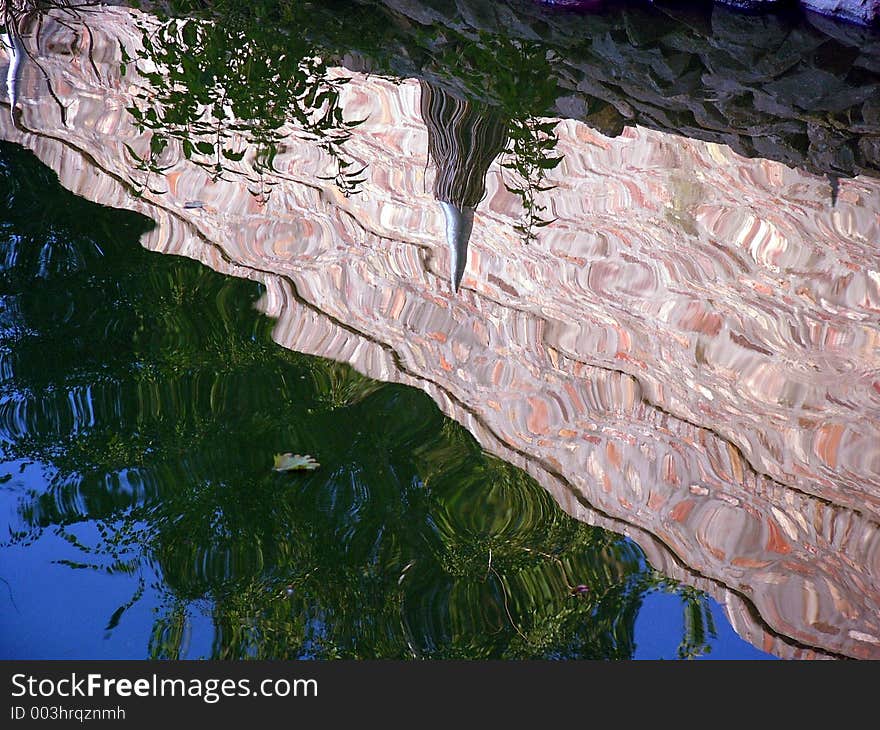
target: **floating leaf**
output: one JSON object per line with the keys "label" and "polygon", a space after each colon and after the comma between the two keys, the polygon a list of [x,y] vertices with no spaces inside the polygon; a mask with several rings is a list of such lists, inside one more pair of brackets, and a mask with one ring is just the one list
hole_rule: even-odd
{"label": "floating leaf", "polygon": [[287,453],[274,455],[274,461],[273,470],[278,471],[307,470],[316,470],[320,465],[312,456]]}

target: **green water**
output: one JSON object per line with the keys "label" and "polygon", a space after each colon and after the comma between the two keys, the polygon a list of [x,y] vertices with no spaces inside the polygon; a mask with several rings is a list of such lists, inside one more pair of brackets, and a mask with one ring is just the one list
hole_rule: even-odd
{"label": "green water", "polygon": [[[694,590],[680,588],[652,570],[633,541],[570,519],[528,475],[481,451],[474,439],[419,390],[367,379],[345,365],[288,351],[271,341],[272,322],[254,309],[261,285],[220,275],[188,259],[146,252],[137,241],[152,223],[138,215],[95,206],[68,193],[30,153],[6,143],[0,145],[0,500],[2,517],[0,654],[6,657],[302,658],[306,657],[629,658],[638,655],[639,616],[668,626],[660,637],[647,630],[643,643],[654,656],[751,654],[752,649],[719,623],[719,607]],[[273,454],[288,451],[313,455],[322,465],[313,472],[274,473]]]}
{"label": "green water", "polygon": [[[271,341],[272,322],[253,307],[263,291],[257,283],[225,277],[191,260],[147,252],[138,240],[153,223],[135,214],[98,207],[67,192],[29,152],[0,142],[0,616],[0,658],[640,658],[754,658],[766,656],[736,636],[717,602],[656,572],[632,540],[570,519],[529,475],[483,452],[473,437],[420,390],[369,380],[346,365],[285,350]],[[263,185],[290,124],[336,161],[336,176],[323,182],[356,196],[365,169],[349,157],[346,143],[359,122],[340,105],[345,83],[331,69],[346,54],[384,75],[435,77],[474,101],[472,127],[490,119],[510,142],[501,160],[507,188],[522,200],[525,239],[545,224],[546,171],[559,164],[553,123],[542,119],[558,96],[559,53],[542,43],[490,34],[478,37],[401,23],[380,4],[220,1],[224,23],[204,22],[203,3],[171,2],[188,20],[145,27],[141,58],[122,57],[121,76],[134,67],[153,87],[132,99],[131,123],[153,134],[149,154],[129,160],[133,193],[164,190],[162,154],[170,144],[220,179],[240,160],[239,133],[255,152],[253,195],[272,195]],[[275,453],[312,454],[321,466],[313,472],[277,473],[272,468]]]}

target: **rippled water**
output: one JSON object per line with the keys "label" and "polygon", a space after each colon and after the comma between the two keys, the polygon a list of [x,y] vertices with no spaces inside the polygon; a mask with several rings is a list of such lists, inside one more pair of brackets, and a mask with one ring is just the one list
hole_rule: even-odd
{"label": "rippled water", "polygon": [[[880,281],[876,267],[880,201],[880,36],[821,20],[645,8],[569,17],[521,0],[485,4],[381,1],[279,5],[268,0],[219,24],[193,9],[176,19],[121,8],[24,18],[21,38],[4,49],[7,94],[0,127],[6,146],[8,333],[3,407],[11,478],[1,485],[12,525],[13,578],[81,596],[90,631],[64,625],[69,652],[200,656],[677,656],[880,657]],[[271,455],[284,451],[312,452],[323,465],[314,474],[273,474]],[[97,611],[99,578],[120,588]],[[50,570],[40,567],[46,545],[61,549]],[[23,147],[57,173],[65,194]],[[21,648],[27,625],[18,623],[10,641]]]}
{"label": "rippled water", "polygon": [[[140,216],[98,207],[68,194],[30,154],[5,143],[0,146],[0,233],[2,301],[0,427],[4,543],[0,549],[3,614],[0,654],[9,657],[535,657],[602,658],[749,655],[753,653],[733,634],[713,601],[652,571],[639,547],[624,537],[569,518],[528,475],[484,453],[469,434],[416,389],[364,379],[348,366],[287,351],[271,341],[272,322],[254,311],[259,285],[220,275],[190,260],[145,252],[136,240],[152,224]],[[291,450],[315,455],[322,467],[313,473],[274,473],[273,453]]]}

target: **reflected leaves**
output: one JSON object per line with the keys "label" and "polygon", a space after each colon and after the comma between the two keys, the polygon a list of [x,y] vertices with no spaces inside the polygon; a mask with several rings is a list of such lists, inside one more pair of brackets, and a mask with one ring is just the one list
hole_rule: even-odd
{"label": "reflected leaves", "polygon": [[[341,92],[352,79],[338,74],[326,59],[340,57],[354,40],[328,22],[328,37],[319,42],[308,40],[318,20],[311,17],[309,4],[292,3],[282,23],[262,23],[247,13],[232,9],[221,21],[200,15],[163,20],[158,26],[142,25],[142,47],[134,59],[122,48],[123,72],[133,63],[148,85],[137,93],[129,110],[141,130],[152,131],[148,149],[139,151],[126,144],[132,167],[141,174],[133,182],[138,191],[164,192],[163,176],[181,155],[206,170],[214,180],[247,174],[251,193],[264,202],[279,181],[275,161],[289,133],[309,140],[331,159],[336,172],[320,179],[332,182],[346,197],[358,192],[367,168],[347,155],[344,146],[362,120],[345,117]],[[552,107],[558,93],[553,67],[557,59],[542,44],[490,36],[444,45],[444,54],[435,61],[453,88],[463,86],[473,100],[488,99],[498,115],[509,120],[509,142],[500,162],[505,188],[521,200],[524,215],[516,228],[526,243],[533,241],[539,229],[552,223],[543,195],[554,187],[547,183],[547,174],[561,162],[556,149],[555,121],[540,117]],[[368,48],[378,70],[393,62],[383,58],[384,48]],[[366,32],[361,44],[379,43]]]}
{"label": "reflected leaves", "polygon": [[[329,177],[346,196],[356,193],[365,169],[346,156],[343,148],[353,129],[364,120],[346,120],[339,95],[349,78],[331,74],[329,67],[304,36],[267,27],[239,12],[220,20],[208,17],[171,18],[154,27],[142,20],[142,47],[134,60],[122,47],[123,74],[132,63],[149,85],[135,93],[135,102],[129,109],[140,129],[152,131],[148,152],[140,154],[127,144],[133,166],[143,174],[135,183],[138,189],[162,193],[160,178],[174,164],[170,149],[206,170],[214,180],[248,171],[250,191],[264,201],[274,185],[274,161],[290,131],[313,142],[332,159],[337,172]],[[236,165],[246,160],[248,167]]]}
{"label": "reflected leaves", "polygon": [[546,181],[547,173],[558,166],[563,158],[555,154],[558,138],[555,133],[556,121],[529,117],[525,119],[513,119],[509,128],[509,152],[502,157],[501,167],[508,175],[503,179],[507,190],[519,198],[523,209],[523,215],[515,227],[526,243],[534,242],[538,230],[553,223],[555,219],[547,216],[548,206],[542,202],[543,194],[552,190],[556,187]]}
{"label": "reflected leaves", "polygon": [[521,201],[523,213],[516,229],[526,243],[534,242],[539,229],[552,224],[544,194],[556,187],[547,181],[548,173],[559,165],[563,158],[556,153],[558,141],[555,129],[558,120],[544,117],[553,107],[559,94],[556,68],[561,58],[542,43],[484,33],[475,38],[448,39],[437,65],[451,76],[451,86],[463,86],[471,98],[489,100],[497,113],[508,120],[507,136],[508,144],[500,160],[505,188]]}
{"label": "reflected leaves", "polygon": [[684,628],[682,640],[678,648],[678,658],[683,659],[692,659],[707,655],[711,650],[710,642],[717,636],[714,618],[702,594],[698,591],[691,587],[679,587],[678,592],[682,600]]}

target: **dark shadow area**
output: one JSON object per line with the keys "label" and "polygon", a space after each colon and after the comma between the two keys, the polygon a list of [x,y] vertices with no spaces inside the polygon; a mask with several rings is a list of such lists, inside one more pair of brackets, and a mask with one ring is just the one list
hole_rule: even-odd
{"label": "dark shadow area", "polygon": [[[381,47],[362,43],[346,50],[359,50],[367,59],[358,62],[375,72],[426,79],[464,96],[498,106],[507,117],[538,115],[578,119],[613,137],[632,124],[728,145],[743,156],[773,159],[811,172],[833,176],[876,175],[880,169],[880,31],[790,9],[756,15],[709,3],[618,3],[599,13],[562,12],[525,0],[484,3],[477,0],[361,1],[365,16],[386,17]],[[521,62],[524,49],[537,49],[526,68]]]}

